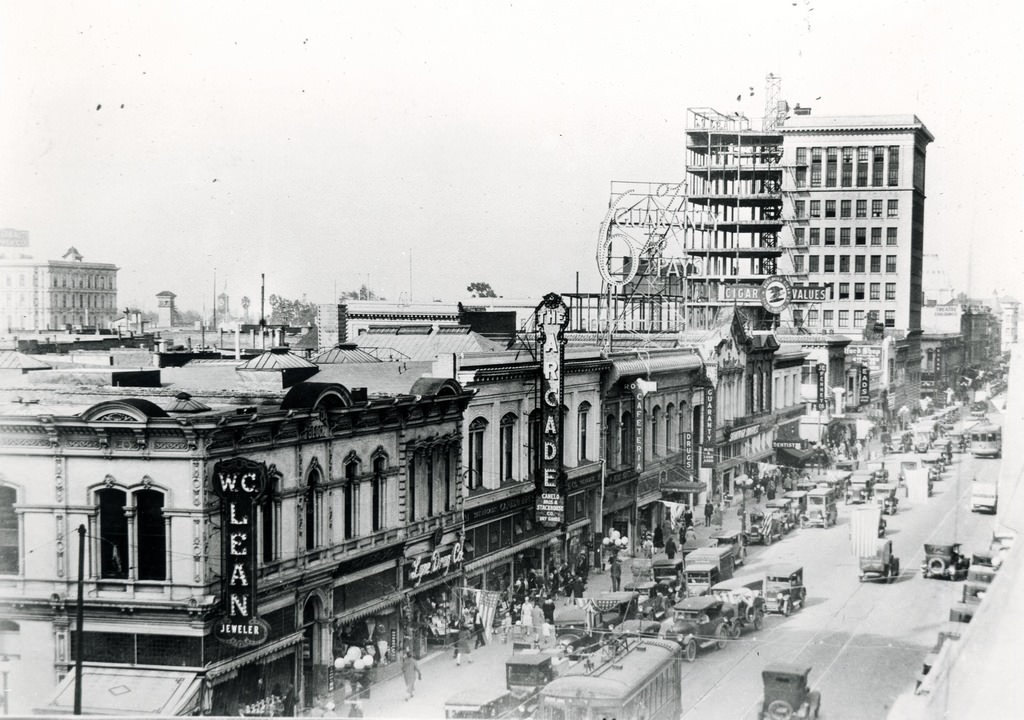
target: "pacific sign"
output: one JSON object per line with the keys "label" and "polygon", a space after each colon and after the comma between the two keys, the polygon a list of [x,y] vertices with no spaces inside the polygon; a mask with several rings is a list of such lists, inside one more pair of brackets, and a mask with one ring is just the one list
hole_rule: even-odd
{"label": "pacific sign", "polygon": [[535,312],[541,347],[542,379],[541,408],[542,436],[540,466],[541,475],[535,507],[537,521],[545,527],[551,528],[560,526],[564,519],[564,499],[562,495],[563,458],[562,407],[564,386],[562,372],[564,357],[564,330],[568,320],[567,306],[558,294],[548,293]]}
{"label": "pacific sign", "polygon": [[256,558],[255,514],[266,485],[267,468],[264,464],[241,458],[234,458],[216,463],[213,474],[213,492],[220,498],[222,518],[223,615],[214,623],[214,636],[223,642],[237,646],[253,646],[262,644],[269,638],[269,625],[257,617]]}

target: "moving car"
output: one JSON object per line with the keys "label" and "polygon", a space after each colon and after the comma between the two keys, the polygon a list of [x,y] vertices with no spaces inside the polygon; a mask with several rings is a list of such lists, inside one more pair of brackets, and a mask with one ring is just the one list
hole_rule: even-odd
{"label": "moving car", "polygon": [[869,556],[863,556],[859,557],[860,581],[873,580],[882,580],[888,583],[893,582],[899,575],[899,559],[893,554],[891,539],[877,542],[875,553]]}
{"label": "moving car", "polygon": [[970,559],[962,554],[960,543],[940,544],[932,544],[928,543],[924,545],[925,557],[921,569],[924,578],[933,578],[959,580],[966,578]]}
{"label": "moving car", "polygon": [[773,511],[766,512],[749,512],[747,539],[748,544],[760,544],[769,545],[781,537],[782,533],[780,521]]}
{"label": "moving car", "polygon": [[703,649],[714,647],[718,649],[724,648],[731,633],[730,620],[725,614],[723,600],[710,596],[686,598],[676,603],[673,609],[673,620],[664,624],[663,637],[674,640],[682,646],[684,658],[689,662],[694,662],[698,648]]}
{"label": "moving car", "polygon": [[725,613],[731,619],[733,635],[738,637],[744,627],[753,627],[756,631],[763,627],[764,607],[763,588],[765,580],[761,577],[737,577],[717,584],[711,588],[710,595],[722,600],[725,604]]}
{"label": "moving car", "polygon": [[830,488],[820,487],[812,490],[807,494],[807,502],[805,516],[802,524],[806,526],[818,526],[826,528],[837,523],[837,510],[834,491]]}
{"label": "moving car", "polygon": [[798,519],[793,510],[793,505],[792,501],[784,498],[776,498],[765,503],[765,507],[769,510],[774,511],[781,523],[781,528],[783,533],[788,532],[796,526]]}
{"label": "moving car", "polygon": [[798,565],[777,565],[769,568],[766,574],[764,589],[765,609],[769,612],[777,612],[787,616],[795,609],[804,605],[806,598],[806,590],[803,583],[803,567]]}
{"label": "moving car", "polygon": [[477,719],[499,718],[516,706],[516,699],[507,689],[495,690],[482,686],[469,685],[445,701],[444,711],[446,720]]}
{"label": "moving car", "polygon": [[970,504],[972,512],[978,512],[984,510],[993,513],[997,512],[998,500],[997,484],[994,482],[987,482],[975,480],[972,484]]}
{"label": "moving car", "polygon": [[882,513],[892,515],[896,514],[898,507],[897,486],[890,483],[880,483],[875,486],[875,498],[879,505]]}
{"label": "moving car", "polygon": [[764,692],[758,716],[759,720],[787,720],[791,718],[819,718],[821,702],[820,692],[809,690],[808,679],[811,667],[787,663],[771,663],[762,672]]}

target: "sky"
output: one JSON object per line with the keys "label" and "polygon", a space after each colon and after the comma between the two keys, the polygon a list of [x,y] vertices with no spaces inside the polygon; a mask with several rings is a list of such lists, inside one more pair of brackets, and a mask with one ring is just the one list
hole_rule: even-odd
{"label": "sky", "polygon": [[363,284],[391,300],[460,299],[471,282],[487,282],[505,298],[601,289],[594,253],[613,180],[668,182],[682,180],[687,106],[762,116],[766,74],[781,76],[783,99],[811,107],[814,115],[916,113],[936,138],[928,148],[925,253],[936,256],[954,285],[979,297],[1001,290],[1024,299],[1022,190],[1024,93],[1020,11],[1014,2],[759,0],[747,2],[341,2],[91,2],[3,0],[0,11],[0,226],[30,231],[33,256],[56,260],[72,245],[88,260],[119,265],[119,303],[153,311],[158,291],[175,291],[179,309],[210,309],[216,292],[258,303],[262,273],[267,293],[324,303]]}

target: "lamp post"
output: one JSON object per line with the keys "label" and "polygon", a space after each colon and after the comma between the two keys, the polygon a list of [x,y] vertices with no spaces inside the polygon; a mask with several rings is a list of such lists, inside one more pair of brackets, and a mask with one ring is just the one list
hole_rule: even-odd
{"label": "lamp post", "polygon": [[82,668],[84,645],[83,625],[84,621],[84,548],[86,531],[85,524],[78,526],[77,532],[79,536],[78,576],[76,618],[76,631],[77,639],[75,651],[75,680],[74,703],[74,715],[81,715],[82,697]]}
{"label": "lamp post", "polygon": [[8,675],[12,663],[10,659],[6,654],[0,657],[0,683],[2,683],[2,696],[0,696],[0,705],[3,709],[3,715],[9,715],[8,684]]}

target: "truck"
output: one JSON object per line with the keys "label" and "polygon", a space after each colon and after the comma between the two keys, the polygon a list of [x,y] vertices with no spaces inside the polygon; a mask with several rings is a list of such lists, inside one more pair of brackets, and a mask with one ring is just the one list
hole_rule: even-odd
{"label": "truck", "polygon": [[972,512],[977,512],[984,510],[993,513],[997,512],[997,505],[998,501],[997,492],[997,484],[993,482],[975,480],[972,484],[971,492],[970,507]]}
{"label": "truck", "polygon": [[919,467],[914,469],[907,469],[903,471],[904,475],[904,480],[907,490],[907,498],[911,503],[924,501],[931,496],[932,486],[933,482],[929,476],[929,471],[925,468]]}
{"label": "truck", "polygon": [[871,556],[875,554],[878,540],[881,517],[881,508],[876,504],[862,505],[852,510],[850,516],[850,534],[852,554],[857,558]]}
{"label": "truck", "polygon": [[899,575],[899,559],[892,553],[892,540],[876,540],[876,546],[874,552],[868,555],[861,555],[859,559],[860,581],[873,580],[880,580],[891,584]]}

